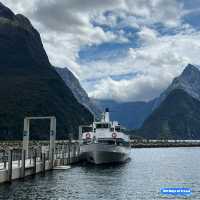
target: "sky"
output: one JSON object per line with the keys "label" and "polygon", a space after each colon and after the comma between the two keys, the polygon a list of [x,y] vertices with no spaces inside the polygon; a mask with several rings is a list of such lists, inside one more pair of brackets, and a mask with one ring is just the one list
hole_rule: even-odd
{"label": "sky", "polygon": [[188,63],[200,65],[200,0],[83,0],[2,0],[1,2],[10,8],[16,13],[22,13],[30,19],[33,25],[40,33],[44,47],[52,64],[59,67],[68,67],[80,81],[82,85],[91,97],[99,99],[110,99],[123,102],[130,101],[148,101],[158,96],[170,83],[175,76],[178,76]]}

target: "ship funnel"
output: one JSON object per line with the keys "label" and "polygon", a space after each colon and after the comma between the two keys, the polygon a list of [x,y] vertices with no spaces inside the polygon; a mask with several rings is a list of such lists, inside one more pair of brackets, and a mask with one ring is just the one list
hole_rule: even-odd
{"label": "ship funnel", "polygon": [[105,122],[110,122],[109,111],[109,109],[107,107],[105,110]]}

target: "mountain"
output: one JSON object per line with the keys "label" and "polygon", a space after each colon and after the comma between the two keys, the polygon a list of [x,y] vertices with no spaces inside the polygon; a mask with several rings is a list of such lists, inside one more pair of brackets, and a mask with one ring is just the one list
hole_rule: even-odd
{"label": "mountain", "polygon": [[[56,71],[51,65],[42,44],[40,36],[36,29],[31,24],[27,18],[19,14],[15,15],[12,11],[0,3],[0,96],[0,139],[21,139],[23,131],[23,119],[27,116],[42,116],[55,115],[57,119],[57,138],[66,138],[68,133],[78,134],[78,125],[85,123],[87,123],[92,120],[92,116],[90,112],[76,100],[70,89],[66,85]],[[31,136],[36,139],[41,138],[39,139],[49,138],[48,129],[49,127],[46,122],[36,121],[31,122]]]}
{"label": "mountain", "polygon": [[200,102],[195,98],[191,97],[188,93],[181,89],[175,89],[171,91],[164,101],[160,105],[159,107],[155,109],[153,113],[146,119],[140,131],[140,132],[145,138],[158,139],[162,138],[181,139],[200,139]]}
{"label": "mountain", "polygon": [[164,99],[169,95],[169,93],[175,89],[181,89],[188,93],[191,96],[197,99],[198,100],[200,100],[200,72],[198,68],[193,65],[190,64],[189,63],[183,71],[181,75],[175,78],[174,79],[170,85],[160,96],[155,102],[154,109],[159,106]]}
{"label": "mountain", "polygon": [[143,125],[141,128],[142,135],[148,138],[163,138],[186,139],[200,139],[200,116],[199,112],[200,100],[200,72],[198,68],[193,65],[189,64],[184,70],[181,75],[175,78],[170,85],[160,96],[156,101],[154,105],[154,110],[149,117],[145,120]]}
{"label": "mountain", "polygon": [[176,77],[169,86],[159,97],[152,100],[148,102],[117,102],[110,100],[95,100],[95,102],[102,110],[106,107],[109,107],[111,110],[111,118],[118,121],[124,126],[129,129],[139,129],[142,127],[143,130],[145,130],[143,123],[145,122],[145,126],[148,121],[149,123],[148,117],[151,118],[151,114],[155,115],[154,114],[154,112],[162,103],[168,96],[172,91],[177,90],[181,90],[185,91],[188,95],[196,99],[196,100],[200,100],[200,73],[199,69],[195,66],[190,64],[188,64],[180,76]]}
{"label": "mountain", "polygon": [[110,115],[112,120],[115,120],[119,122],[123,126],[129,129],[133,129],[138,128],[142,125],[144,121],[149,115],[152,111],[152,110],[155,100],[147,102],[118,102],[110,100],[94,100],[98,107],[100,107],[103,111],[106,107],[110,108]]}
{"label": "mountain", "polygon": [[88,96],[86,92],[82,87],[79,81],[68,68],[59,68],[57,67],[55,68],[58,73],[59,74],[66,84],[71,90],[73,94],[76,98],[80,104],[84,105],[88,110],[96,116],[99,117],[100,115],[100,110],[92,101]]}

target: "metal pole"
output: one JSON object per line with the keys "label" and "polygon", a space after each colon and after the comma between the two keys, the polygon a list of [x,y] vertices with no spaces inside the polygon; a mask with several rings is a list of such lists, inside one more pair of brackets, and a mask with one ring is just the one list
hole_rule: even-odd
{"label": "metal pole", "polygon": [[37,157],[37,153],[36,149],[34,149],[33,154],[34,154],[33,157],[33,161],[34,165],[33,172],[34,176],[37,172],[37,168],[36,170],[37,166],[37,159],[36,161]]}
{"label": "metal pole", "polygon": [[81,141],[82,137],[82,126],[79,126],[79,136],[78,140]]}
{"label": "metal pole", "polygon": [[71,162],[71,158],[69,157],[71,157],[70,152],[71,154],[70,150],[71,152],[71,144],[69,140],[68,147],[68,164],[72,163]]}
{"label": "metal pole", "polygon": [[78,150],[77,155],[79,158],[80,154],[80,143],[78,143]]}
{"label": "metal pole", "polygon": [[56,131],[56,119],[55,117],[51,117],[50,126],[50,144],[49,155],[51,168],[53,168],[54,156],[55,147]]}
{"label": "metal pole", "polygon": [[11,182],[12,178],[12,161],[13,151],[11,150],[9,150],[8,157],[8,182]]}
{"label": "metal pole", "polygon": [[25,176],[25,166],[26,156],[26,152],[23,148],[22,150],[22,161],[21,174],[21,178],[24,178]]}
{"label": "metal pole", "polygon": [[45,153],[42,153],[42,174],[45,175],[45,163],[46,165]]}
{"label": "metal pole", "polygon": [[75,162],[76,158],[75,154],[76,148],[76,143],[73,143],[73,162]]}
{"label": "metal pole", "polygon": [[4,166],[5,170],[7,166],[7,159],[5,149],[3,152],[3,156]]}
{"label": "metal pole", "polygon": [[25,118],[24,121],[24,125],[23,140],[23,150],[27,151],[26,152],[26,158],[28,158],[28,153],[29,139],[29,135],[30,121],[28,118]]}

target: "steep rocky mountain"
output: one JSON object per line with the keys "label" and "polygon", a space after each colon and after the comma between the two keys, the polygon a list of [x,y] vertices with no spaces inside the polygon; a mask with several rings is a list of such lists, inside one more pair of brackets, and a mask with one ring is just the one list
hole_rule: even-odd
{"label": "steep rocky mountain", "polygon": [[191,97],[188,93],[181,89],[173,89],[161,104],[154,111],[145,121],[139,133],[146,138],[155,139],[200,139],[200,102],[195,98]]}
{"label": "steep rocky mountain", "polygon": [[[151,118],[151,113],[154,114],[154,112],[164,101],[172,91],[177,90],[181,90],[185,91],[188,95],[198,100],[200,100],[200,72],[198,68],[195,66],[190,64],[186,66],[186,67],[181,74],[181,75],[175,78],[170,85],[159,97],[152,100],[153,101],[145,102],[129,102],[121,103],[113,101],[107,100],[95,100],[96,104],[102,109],[106,108],[104,107],[108,107],[114,112],[111,112],[111,118],[118,121],[124,126],[129,129],[137,129],[141,127],[144,121],[149,123],[148,117]],[[141,129],[145,130],[144,125]],[[147,135],[151,135],[151,133],[147,133]]]}
{"label": "steep rocky mountain", "polygon": [[59,68],[57,67],[55,68],[58,73],[59,74],[66,84],[71,90],[74,95],[78,101],[80,103],[86,107],[92,113],[97,117],[101,116],[100,115],[100,110],[93,102],[88,96],[88,95],[84,89],[82,87],[79,81],[68,68]]}
{"label": "steep rocky mountain", "polygon": [[[90,112],[76,100],[70,89],[69,89],[49,62],[48,58],[42,44],[39,33],[34,28],[28,19],[22,15],[16,15],[9,9],[0,2],[0,95],[0,139],[19,139],[22,137],[23,123],[24,116],[40,116],[55,115],[57,118],[57,134],[58,138],[66,138],[67,133],[78,133],[78,125],[92,120],[92,116]],[[34,135],[34,138],[49,138],[48,130],[49,126],[38,121],[31,123],[31,135]]]}
{"label": "steep rocky mountain", "polygon": [[144,121],[149,115],[152,111],[152,108],[154,104],[155,100],[147,102],[118,102],[110,100],[95,100],[95,102],[103,111],[106,107],[110,108],[110,111],[111,119],[120,122],[121,125],[129,129],[133,129],[138,128],[142,125]]}
{"label": "steep rocky mountain", "polygon": [[191,96],[197,99],[198,100],[200,100],[200,73],[199,69],[195,66],[190,64],[189,63],[183,71],[182,74],[174,79],[170,85],[160,96],[155,102],[154,108],[158,107],[161,103],[169,94],[169,93],[175,89],[181,89],[188,93]]}
{"label": "steep rocky mountain", "polygon": [[141,129],[142,133],[145,137],[152,138],[159,138],[190,139],[200,139],[200,126],[198,125],[200,122],[199,106],[200,104],[200,72],[198,68],[193,65],[189,64],[184,70],[181,75],[177,77],[173,80],[171,84],[160,96],[156,101],[154,105],[154,110],[150,116],[146,119]]}

